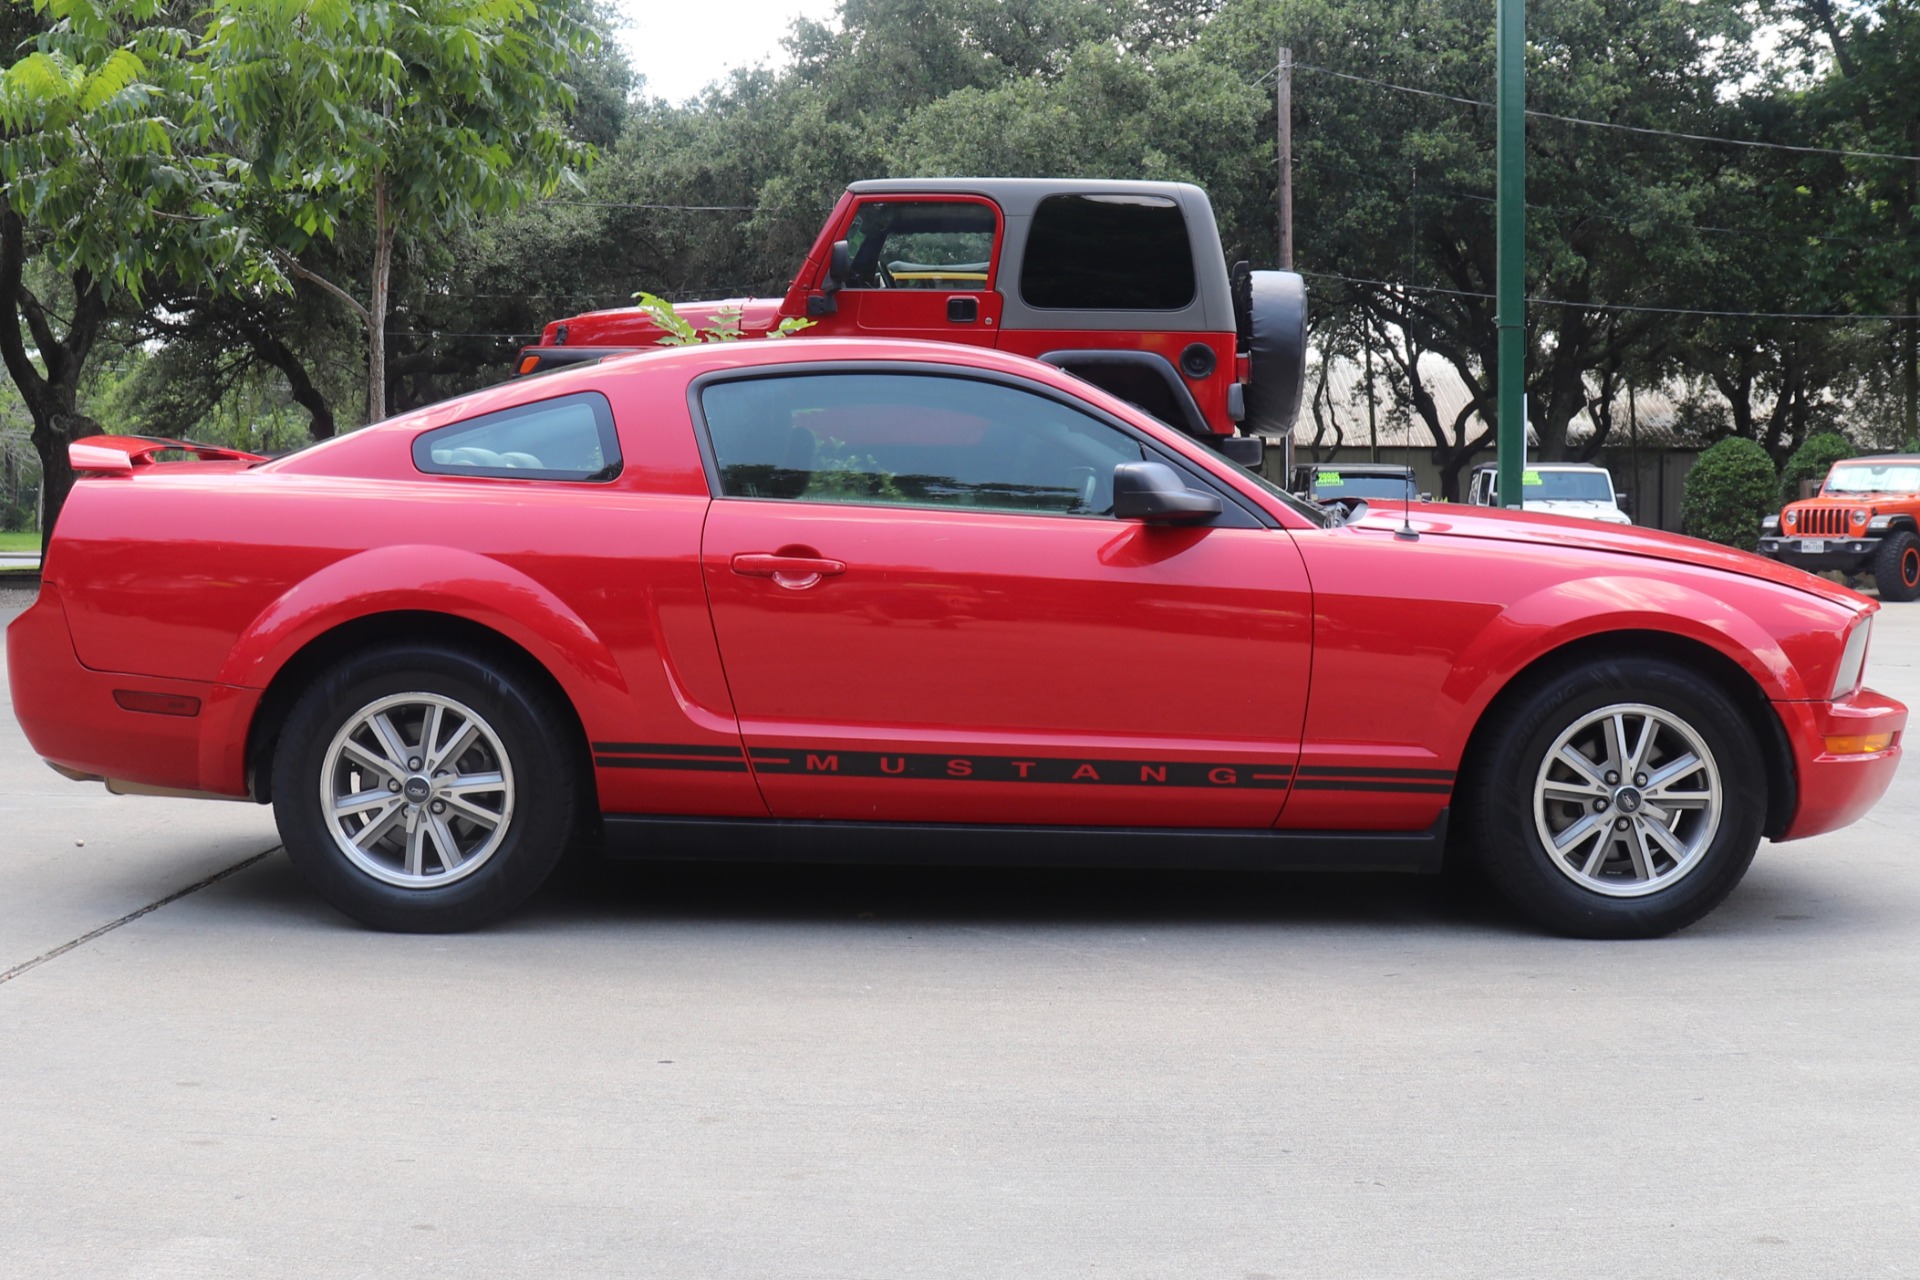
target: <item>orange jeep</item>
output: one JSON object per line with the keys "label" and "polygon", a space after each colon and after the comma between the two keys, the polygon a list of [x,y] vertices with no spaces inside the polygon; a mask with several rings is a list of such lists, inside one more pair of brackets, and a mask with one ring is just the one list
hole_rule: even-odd
{"label": "orange jeep", "polygon": [[1780,515],[1765,517],[1758,548],[1762,555],[1815,572],[1838,569],[1850,574],[1871,572],[1884,601],[1911,601],[1920,595],[1920,453],[1848,459],[1834,464],[1817,496],[1788,504]]}

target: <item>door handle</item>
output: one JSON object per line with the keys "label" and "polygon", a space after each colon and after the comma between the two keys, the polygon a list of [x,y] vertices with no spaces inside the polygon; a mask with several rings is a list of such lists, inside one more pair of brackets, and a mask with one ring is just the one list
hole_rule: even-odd
{"label": "door handle", "polygon": [[947,299],[947,318],[950,323],[967,324],[976,322],[978,318],[978,300],[970,296],[958,296]]}
{"label": "door handle", "polygon": [[823,578],[844,573],[847,567],[844,562],[821,557],[789,554],[743,553],[732,556],[731,567],[735,574],[752,577],[771,577],[777,585],[791,589],[801,589],[815,585]]}

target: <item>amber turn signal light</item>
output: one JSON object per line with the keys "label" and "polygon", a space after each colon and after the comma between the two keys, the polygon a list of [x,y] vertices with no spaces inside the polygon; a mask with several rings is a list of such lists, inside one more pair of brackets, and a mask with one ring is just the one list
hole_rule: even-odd
{"label": "amber turn signal light", "polygon": [[523,376],[532,372],[538,366],[540,357],[536,355],[530,355],[522,358],[518,367],[518,374]]}
{"label": "amber turn signal light", "polygon": [[1831,755],[1867,754],[1886,750],[1892,745],[1893,733],[1874,734],[1843,736],[1829,736],[1825,738],[1826,752]]}
{"label": "amber turn signal light", "polygon": [[121,708],[130,711],[173,716],[192,717],[198,714],[201,704],[199,699],[191,696],[148,691],[115,690],[113,694],[114,700]]}

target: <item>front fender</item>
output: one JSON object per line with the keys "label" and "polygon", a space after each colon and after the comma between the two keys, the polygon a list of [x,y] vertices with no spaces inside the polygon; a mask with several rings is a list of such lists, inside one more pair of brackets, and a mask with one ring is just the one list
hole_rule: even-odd
{"label": "front fender", "polygon": [[1497,614],[1460,655],[1445,690],[1448,698],[1468,709],[1475,719],[1516,673],[1541,656],[1575,641],[1609,632],[1646,631],[1663,633],[1703,643],[1732,661],[1753,678],[1769,700],[1799,700],[1814,696],[1773,633],[1737,604],[1695,587],[1656,578],[1619,574],[1556,582],[1525,596]]}
{"label": "front fender", "polygon": [[413,610],[453,615],[490,628],[521,646],[551,673],[580,710],[609,695],[626,698],[627,686],[612,653],[590,627],[549,589],[505,563],[470,551],[431,545],[385,546],[346,557],[309,576],[274,600],[238,637],[217,678],[222,683],[257,689],[266,687],[285,664],[315,638],[345,623],[376,614]]}

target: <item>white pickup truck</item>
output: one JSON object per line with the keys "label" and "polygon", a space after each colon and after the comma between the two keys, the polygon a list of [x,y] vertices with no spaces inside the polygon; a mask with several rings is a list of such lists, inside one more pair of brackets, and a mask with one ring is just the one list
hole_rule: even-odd
{"label": "white pickup truck", "polygon": [[[1522,504],[1525,510],[1585,518],[1615,524],[1633,524],[1624,508],[1625,502],[1614,489],[1609,471],[1600,466],[1574,463],[1528,463],[1523,470]],[[1467,498],[1472,505],[1499,506],[1497,465],[1489,462],[1473,469]]]}

